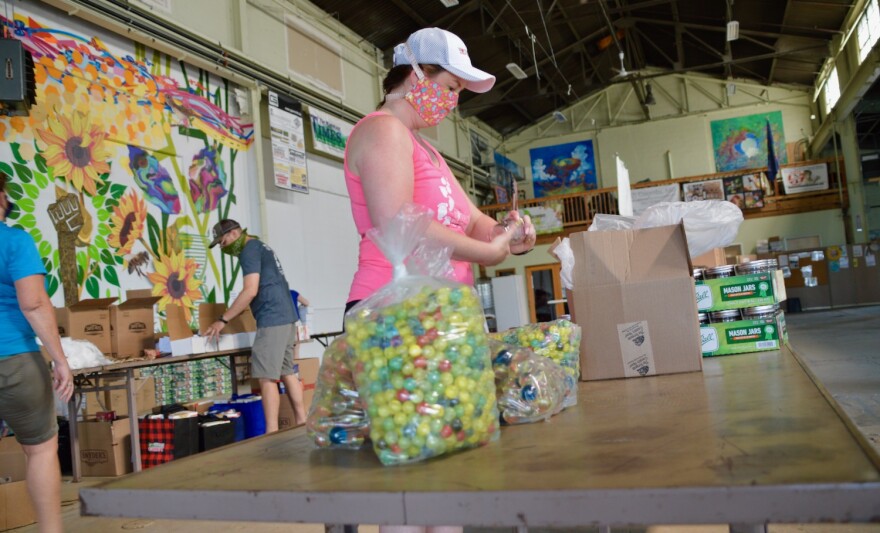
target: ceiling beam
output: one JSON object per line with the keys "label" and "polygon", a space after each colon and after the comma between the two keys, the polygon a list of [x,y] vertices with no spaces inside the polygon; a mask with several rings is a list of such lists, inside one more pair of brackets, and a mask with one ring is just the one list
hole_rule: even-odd
{"label": "ceiling beam", "polygon": [[[755,37],[777,38],[786,36],[791,37],[798,37],[815,40],[827,40],[824,36],[817,36],[817,32],[839,35],[840,31],[832,31],[828,30],[814,29],[811,33],[804,31],[800,33],[790,32],[769,32],[745,29],[741,27],[740,32],[741,37],[744,35]],[[637,23],[651,24],[672,26],[679,24],[688,29],[697,29],[716,32],[726,33],[726,28],[724,25],[716,26],[705,24],[682,22],[676,22],[664,19],[641,17],[629,17],[629,19]]]}
{"label": "ceiling beam", "polygon": [[422,27],[429,27],[434,24],[431,24],[405,2],[402,0],[391,0],[394,5]]}
{"label": "ceiling beam", "polygon": [[[769,70],[768,75],[766,79],[769,86],[772,82],[776,67],[778,58],[774,57],[771,63]],[[787,0],[784,10],[782,20],[783,28],[784,26],[789,14],[791,6],[791,0]]]}
{"label": "ceiling beam", "polygon": [[669,63],[670,68],[675,68],[675,61],[666,54],[664,50],[657,45],[650,37],[640,30],[638,26],[634,26],[633,29],[637,34],[638,32],[639,37],[649,44]]}
{"label": "ceiling beam", "polygon": [[685,59],[683,43],[683,27],[681,24],[678,8],[678,0],[675,0],[671,6],[673,15],[675,38],[675,43],[677,58],[677,65],[674,66],[678,68],[683,68],[685,64]]}

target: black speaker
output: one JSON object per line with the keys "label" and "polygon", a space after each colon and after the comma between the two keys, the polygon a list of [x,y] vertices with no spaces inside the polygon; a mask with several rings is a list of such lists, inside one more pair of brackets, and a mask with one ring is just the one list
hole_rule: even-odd
{"label": "black speaker", "polygon": [[36,101],[36,85],[34,73],[34,63],[30,52],[24,49],[21,42],[15,39],[0,39],[0,114],[24,116],[28,115],[29,109]]}

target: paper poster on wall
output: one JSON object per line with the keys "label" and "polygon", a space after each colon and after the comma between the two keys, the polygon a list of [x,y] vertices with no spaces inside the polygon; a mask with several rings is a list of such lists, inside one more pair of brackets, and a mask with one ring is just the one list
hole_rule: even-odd
{"label": "paper poster on wall", "polygon": [[692,182],[683,184],[684,200],[685,202],[704,200],[725,200],[723,181],[722,179],[711,180]]}
{"label": "paper poster on wall", "polygon": [[631,193],[634,216],[638,216],[646,209],[652,205],[662,202],[673,202],[680,201],[681,196],[678,184],[639,188],[632,188]]}
{"label": "paper poster on wall", "polygon": [[[557,233],[563,231],[563,202],[559,200],[545,202],[541,205],[525,207],[521,207],[519,211],[522,216],[529,216],[533,224],[538,235]],[[495,217],[500,222],[506,218],[508,211],[504,210],[496,212]]]}
{"label": "paper poster on wall", "polygon": [[269,91],[269,123],[271,136],[274,182],[277,187],[307,194],[309,190],[306,166],[305,139],[301,103],[274,92]]}
{"label": "paper poster on wall", "polygon": [[829,188],[827,165],[823,163],[819,164],[785,168],[781,169],[785,194],[792,194],[802,192],[825,190]]}
{"label": "paper poster on wall", "polygon": [[744,197],[743,180],[743,176],[735,176],[733,177],[723,178],[725,198],[728,201],[732,203],[741,209],[743,209],[745,204]]}
{"label": "paper poster on wall", "polygon": [[513,181],[521,181],[525,180],[524,168],[498,152],[494,152],[494,159],[495,165],[494,170],[496,174],[496,183],[504,187],[511,188]]}
{"label": "paper poster on wall", "polygon": [[308,112],[306,143],[306,148],[311,152],[341,161],[344,157],[346,142],[354,126],[343,120],[310,106]]}

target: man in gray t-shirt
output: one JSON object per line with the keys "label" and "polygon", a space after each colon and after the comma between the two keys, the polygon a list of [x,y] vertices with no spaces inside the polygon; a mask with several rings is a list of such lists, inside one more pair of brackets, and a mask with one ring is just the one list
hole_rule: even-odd
{"label": "man in gray t-shirt", "polygon": [[226,324],[242,312],[249,304],[257,323],[257,334],[252,348],[251,365],[252,377],[259,379],[267,432],[277,431],[280,399],[277,382],[283,381],[294,411],[297,424],[304,423],[306,415],[303,400],[303,386],[293,370],[293,358],[296,339],[296,314],[289,287],[279,260],[271,248],[255,237],[251,236],[234,220],[224,219],[214,226],[211,248],[219,244],[223,253],[238,257],[243,274],[244,288],[222,316],[203,333],[207,337],[218,336]]}

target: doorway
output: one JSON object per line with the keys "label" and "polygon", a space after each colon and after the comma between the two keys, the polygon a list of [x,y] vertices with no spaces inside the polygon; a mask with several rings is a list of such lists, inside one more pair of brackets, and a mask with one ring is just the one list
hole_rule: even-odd
{"label": "doorway", "polygon": [[564,291],[561,285],[560,270],[560,264],[554,262],[553,264],[539,265],[526,267],[526,279],[531,323],[552,321],[569,314],[568,305],[565,299]]}

